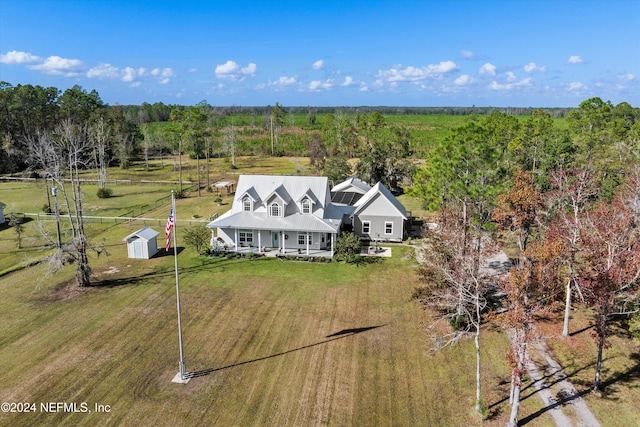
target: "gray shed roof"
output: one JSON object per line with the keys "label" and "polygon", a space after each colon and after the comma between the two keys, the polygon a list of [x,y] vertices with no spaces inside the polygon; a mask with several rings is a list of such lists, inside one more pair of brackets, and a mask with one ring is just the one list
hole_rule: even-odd
{"label": "gray shed roof", "polygon": [[133,237],[137,237],[146,241],[147,241],[151,240],[155,238],[160,234],[157,231],[148,227],[145,227],[123,238],[124,241],[130,240]]}

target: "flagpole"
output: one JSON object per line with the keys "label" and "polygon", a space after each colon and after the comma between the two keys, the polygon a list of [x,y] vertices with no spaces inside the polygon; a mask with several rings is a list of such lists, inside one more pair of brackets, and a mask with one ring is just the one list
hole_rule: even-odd
{"label": "flagpole", "polygon": [[177,232],[176,221],[175,199],[174,192],[172,189],[172,211],[174,220],[173,221],[173,243],[174,249],[175,271],[176,290],[177,302],[177,309],[179,344],[180,353],[179,374],[179,381],[174,380],[174,382],[179,382],[184,383],[188,382],[189,378],[186,378],[184,353],[183,350],[183,344],[181,320],[180,295],[179,282],[177,249],[176,236]]}

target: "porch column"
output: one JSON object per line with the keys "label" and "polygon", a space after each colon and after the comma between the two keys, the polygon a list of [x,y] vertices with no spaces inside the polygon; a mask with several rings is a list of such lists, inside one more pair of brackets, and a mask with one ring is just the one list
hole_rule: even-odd
{"label": "porch column", "polygon": [[309,253],[309,232],[307,232],[306,235],[306,254],[308,257]]}
{"label": "porch column", "polygon": [[282,245],[282,253],[285,254],[285,241],[286,231],[283,230],[282,233],[281,237]]}
{"label": "porch column", "polygon": [[257,230],[258,236],[258,253],[261,253],[262,249],[261,240],[261,230]]}
{"label": "porch column", "polygon": [[235,232],[235,251],[238,251],[239,236],[238,235],[238,230],[236,227]]}
{"label": "porch column", "polygon": [[335,256],[334,255],[334,233],[331,233],[331,257]]}

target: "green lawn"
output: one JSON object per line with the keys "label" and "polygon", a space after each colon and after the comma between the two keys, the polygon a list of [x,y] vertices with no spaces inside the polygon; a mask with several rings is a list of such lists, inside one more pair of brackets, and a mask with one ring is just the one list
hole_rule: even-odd
{"label": "green lawn", "polygon": [[[425,314],[410,297],[416,282],[407,247],[393,247],[394,258],[363,266],[286,262],[273,259],[226,260],[198,257],[188,248],[179,255],[186,370],[198,374],[187,386],[170,383],[178,368],[178,351],[173,257],[161,256],[148,261],[125,259],[125,245],[119,240],[129,229],[123,224],[103,232],[112,256],[91,259],[96,287],[80,290],[73,285],[70,268],[48,278],[41,264],[0,278],[0,317],[4,321],[0,343],[0,395],[3,401],[38,402],[63,401],[110,405],[110,413],[58,413],[0,414],[0,425],[136,425],[292,425],[481,425],[473,412],[473,354],[471,341],[444,352],[431,353],[427,339]],[[503,425],[507,411],[506,338],[496,330],[485,334],[484,363],[484,397],[494,417],[482,425]],[[541,409],[538,399],[524,400],[523,417]],[[545,413],[535,421],[550,426]]]}
{"label": "green lawn", "polygon": [[[0,226],[0,398],[10,402],[84,402],[111,406],[110,413],[64,413],[0,414],[0,426],[61,425],[275,425],[504,426],[508,415],[509,377],[505,357],[509,345],[502,331],[487,325],[482,344],[483,397],[491,416],[482,424],[473,411],[475,357],[471,340],[442,352],[432,352],[428,336],[429,318],[410,296],[418,284],[408,247],[393,246],[393,258],[360,266],[279,261],[274,259],[232,260],[200,258],[189,248],[179,254],[185,351],[187,370],[198,374],[187,386],[170,383],[178,368],[177,327],[173,257],[160,256],[150,260],[127,260],[123,237],[141,227],[143,223],[87,222],[87,234],[93,243],[104,242],[111,256],[90,254],[94,287],[80,290],[74,286],[72,265],[51,277],[43,263],[15,271],[16,267],[35,263],[49,253],[40,229],[53,232],[54,223],[27,222],[22,249],[17,250],[14,229]],[[605,353],[605,398],[586,395],[588,402],[604,426],[637,425],[638,385],[637,345],[617,335]],[[97,199],[95,185],[84,185],[85,215],[141,215],[160,220],[148,224],[161,233],[158,244],[163,247],[162,231],[169,204],[154,204],[176,186],[114,185],[114,198]],[[595,347],[586,330],[565,341],[550,340],[549,344],[584,392],[593,374]],[[0,183],[1,200],[18,212],[39,211],[47,201],[44,184]],[[214,200],[215,194],[205,191],[177,201],[179,233],[188,220],[222,213],[231,207],[232,196],[224,196],[220,207]],[[305,164],[302,158],[239,158],[240,173],[284,173]],[[531,385],[524,389],[520,418],[533,426],[553,425]],[[557,336],[558,318],[541,324],[544,336]],[[401,196],[408,209],[426,215],[418,199]],[[587,327],[588,318],[581,316],[572,325],[577,332]],[[146,179],[146,172],[135,172],[136,179]],[[173,179],[165,170],[157,179]]]}

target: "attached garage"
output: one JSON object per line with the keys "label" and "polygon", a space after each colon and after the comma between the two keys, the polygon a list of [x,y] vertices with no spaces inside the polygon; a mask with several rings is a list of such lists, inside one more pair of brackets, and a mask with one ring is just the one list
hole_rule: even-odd
{"label": "attached garage", "polygon": [[128,258],[141,259],[148,259],[154,256],[158,252],[157,241],[158,232],[148,227],[145,227],[129,235],[123,239],[127,244],[128,254]]}

